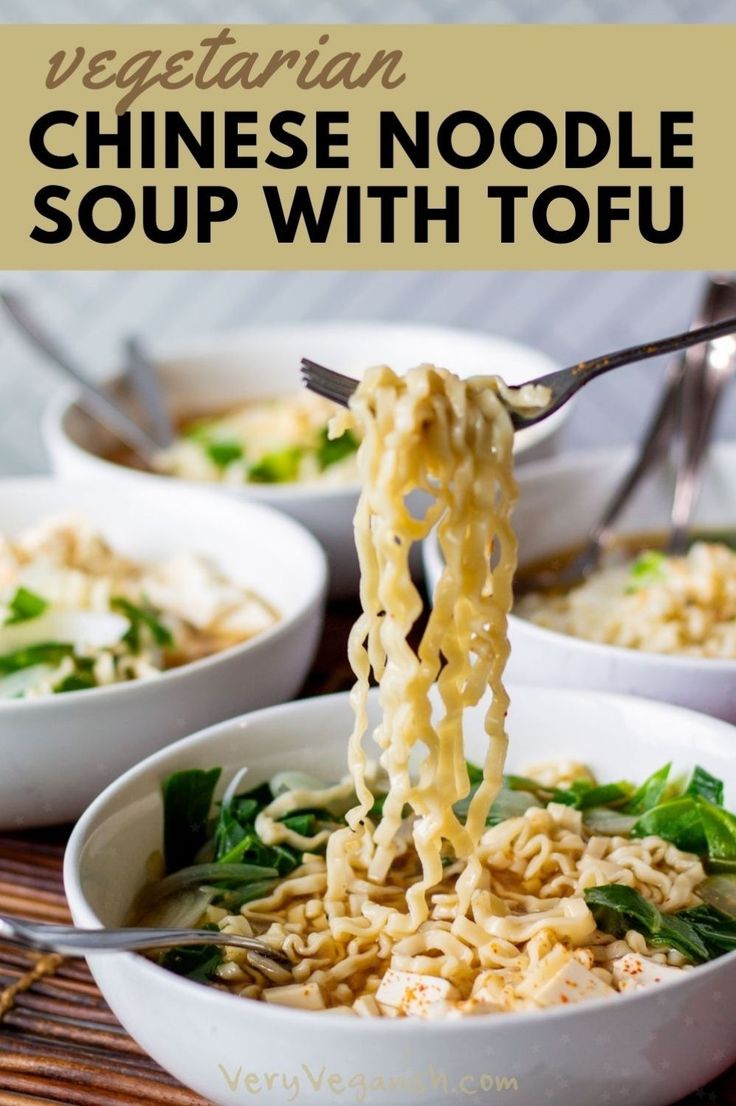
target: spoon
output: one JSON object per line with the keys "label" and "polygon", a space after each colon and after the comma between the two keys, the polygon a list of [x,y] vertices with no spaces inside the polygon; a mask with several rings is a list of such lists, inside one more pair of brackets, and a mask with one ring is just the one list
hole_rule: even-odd
{"label": "spoon", "polygon": [[44,329],[33,315],[25,302],[14,293],[2,292],[0,299],[18,327],[36,348],[40,350],[65,376],[73,381],[80,392],[79,401],[88,413],[100,423],[120,441],[131,449],[150,467],[162,446],[81,372],[59,345]]}
{"label": "spoon", "polygon": [[275,962],[280,966],[290,968],[291,964],[285,954],[258,938],[207,930],[140,928],[132,927],[116,929],[109,928],[91,929],[47,923],[34,923],[0,914],[0,936],[37,950],[55,952],[67,956],[81,956],[101,952],[138,951],[185,946],[230,946],[248,950]]}

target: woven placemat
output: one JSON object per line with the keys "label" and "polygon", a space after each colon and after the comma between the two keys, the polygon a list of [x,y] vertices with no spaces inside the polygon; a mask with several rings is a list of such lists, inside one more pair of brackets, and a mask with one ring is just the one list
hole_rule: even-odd
{"label": "woven placemat", "polygon": [[[161,1070],[123,1030],[103,1000],[83,962],[33,954],[9,943],[0,942],[0,1106],[158,1106],[206,1106],[206,1102]],[[0,912],[37,921],[66,922],[70,920],[63,891],[61,862],[70,827],[0,836]],[[316,694],[340,690],[350,685],[350,673],[345,659],[346,637],[356,613],[353,604],[332,605],[317,660],[303,693]],[[736,1069],[688,1099],[687,1106],[736,1106]]]}

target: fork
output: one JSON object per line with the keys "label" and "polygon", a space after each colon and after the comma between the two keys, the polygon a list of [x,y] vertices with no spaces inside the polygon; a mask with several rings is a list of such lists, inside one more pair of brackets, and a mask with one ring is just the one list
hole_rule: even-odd
{"label": "fork", "polygon": [[[736,318],[732,317],[675,335],[612,352],[545,375],[521,385],[507,387],[510,392],[514,393],[529,385],[546,387],[550,393],[549,401],[541,407],[523,410],[511,409],[510,414],[514,429],[521,430],[536,424],[559,409],[591,380],[613,369],[639,361],[679,351],[736,332]],[[347,406],[350,398],[357,387],[358,381],[305,358],[300,362],[303,381],[308,389],[342,406]]]}
{"label": "fork", "polygon": [[54,952],[67,956],[84,956],[91,953],[161,949],[182,946],[230,946],[245,949],[267,958],[282,967],[291,968],[291,963],[285,955],[258,938],[207,930],[185,929],[164,929],[136,927],[91,929],[46,923],[34,923],[0,914],[0,938],[8,939],[37,950]]}
{"label": "fork", "polygon": [[[661,400],[647,427],[638,454],[618,485],[579,553],[562,568],[545,568],[524,579],[524,590],[559,590],[575,586],[597,569],[615,537],[614,527],[634,494],[652,470],[662,462],[675,443],[679,445],[667,551],[675,556],[685,553],[689,544],[690,526],[718,407],[726,389],[736,373],[736,343],[732,337],[723,338],[683,354],[669,365]],[[709,276],[699,314],[701,325],[716,320],[733,309],[736,302],[736,280],[725,276]]]}

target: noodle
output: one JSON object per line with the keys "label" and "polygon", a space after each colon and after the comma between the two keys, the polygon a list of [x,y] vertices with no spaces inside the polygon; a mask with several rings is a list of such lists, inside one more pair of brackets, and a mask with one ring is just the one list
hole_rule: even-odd
{"label": "noodle", "polygon": [[[508,699],[502,679],[509,648],[505,632],[517,552],[509,515],[517,492],[512,473],[513,429],[508,407],[512,397],[495,378],[461,379],[426,364],[400,377],[384,366],[371,370],[359,386],[341,426],[355,425],[362,442],[358,458],[363,487],[354,522],[361,573],[361,614],[349,638],[349,657],[357,680],[350,696],[355,722],[348,746],[349,778],[332,788],[281,793],[256,816],[256,830],[266,844],[284,841],[307,850],[303,864],[262,899],[245,903],[238,916],[210,906],[205,919],[227,932],[256,932],[291,959],[292,976],[280,984],[242,950],[226,949],[217,979],[246,997],[314,1009],[336,1008],[361,1016],[438,1016],[506,1011],[611,995],[629,985],[620,966],[633,954],[656,960],[658,974],[681,971],[682,956],[649,949],[638,932],[617,940],[599,931],[582,893],[588,888],[614,883],[626,884],[666,912],[694,905],[705,874],[699,859],[656,837],[632,838],[595,835],[577,810],[553,801],[487,827],[489,813],[503,783]],[[410,549],[436,526],[444,561],[428,620],[416,648],[409,639],[424,606],[409,571]],[[304,838],[278,820],[293,811],[318,808],[354,792],[358,800],[341,827]],[[472,788],[464,751],[463,719],[490,689],[482,778]],[[388,787],[382,805],[376,802],[376,773],[363,746],[368,727],[367,699],[372,674],[378,682],[381,720],[374,734]],[[539,766],[539,778],[553,785],[592,779],[583,766],[568,762]],[[525,405],[544,402],[544,394],[533,390],[519,397]],[[440,709],[433,715],[429,691],[436,683]],[[418,490],[425,496],[421,515],[410,496]],[[312,852],[324,842],[325,856]]]}
{"label": "noodle", "polygon": [[[386,924],[393,934],[412,932],[428,917],[426,892],[442,880],[442,843],[448,841],[457,857],[468,860],[462,892],[467,901],[481,873],[473,856],[491,804],[500,787],[506,744],[504,721],[509,702],[501,680],[508,652],[505,630],[517,549],[509,517],[516,489],[511,473],[513,433],[510,417],[494,389],[484,380],[461,381],[444,371],[424,365],[401,378],[385,367],[369,372],[351,405],[365,440],[359,458],[364,488],[356,514],[355,531],[361,571],[361,597],[364,613],[349,640],[349,657],[357,677],[356,724],[349,745],[349,765],[361,804],[348,816],[349,830],[332,836],[329,854],[342,882],[356,844],[347,835],[370,833],[365,821],[374,799],[365,783],[361,742],[366,726],[365,704],[370,666],[379,680],[382,721],[375,735],[390,785],[380,823],[373,829],[368,877],[383,883],[396,855],[396,841],[405,804],[417,815],[412,834],[424,877],[407,894],[408,916],[394,915]],[[422,609],[422,600],[410,577],[408,558],[412,543],[425,538],[436,523],[446,564],[428,623],[416,653],[406,640]],[[476,704],[490,685],[493,698],[485,720],[489,739],[483,782],[473,798],[464,826],[453,811],[453,805],[469,793],[470,783],[465,765],[462,721],[465,708]],[[417,488],[433,497],[422,518],[413,516],[406,496]],[[429,689],[436,680],[444,710],[437,723],[432,723]],[[340,915],[340,893],[334,881],[327,889],[334,915]],[[413,749],[422,750],[420,765],[412,777],[408,759]],[[495,551],[499,560],[492,571],[490,558]]]}
{"label": "noodle", "polygon": [[684,556],[669,556],[651,549],[624,565],[605,565],[564,595],[531,592],[520,599],[515,613],[547,629],[598,643],[662,654],[724,659],[736,659],[736,552],[717,542],[696,541]]}

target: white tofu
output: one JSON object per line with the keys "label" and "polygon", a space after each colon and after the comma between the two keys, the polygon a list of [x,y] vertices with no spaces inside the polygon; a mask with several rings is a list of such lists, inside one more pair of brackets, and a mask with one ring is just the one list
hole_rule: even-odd
{"label": "white tofu", "polygon": [[455,988],[445,979],[421,974],[389,969],[384,975],[375,997],[379,1004],[395,1008],[406,1016],[434,1017],[447,1011],[448,1003],[452,1003],[458,999],[459,995]]}
{"label": "white tofu", "polygon": [[541,988],[534,992],[532,998],[537,1005],[545,1007],[578,1003],[592,999],[615,995],[614,989],[604,982],[575,958],[571,957]]}
{"label": "white tofu", "polygon": [[358,998],[354,1003],[352,1008],[356,1014],[362,1017],[379,1017],[381,1014],[381,1010],[376,1001],[374,995],[365,995]]}
{"label": "white tofu", "polygon": [[631,952],[618,959],[614,960],[609,966],[612,972],[614,980],[620,991],[638,990],[648,986],[663,983],[673,982],[682,977],[682,970],[672,966],[660,964],[638,954]]}
{"label": "white tofu", "polygon": [[469,998],[456,1004],[453,1012],[463,1016],[470,1016],[474,1015],[500,1013],[504,1012],[504,1007],[498,1004],[496,997],[486,988],[482,987]]}
{"label": "white tofu", "polygon": [[309,983],[305,984],[289,984],[264,989],[263,998],[269,1003],[297,1008],[313,1010],[325,1010],[325,1004],[320,987],[317,983]]}

